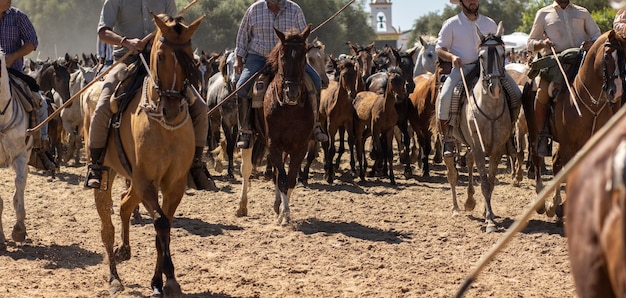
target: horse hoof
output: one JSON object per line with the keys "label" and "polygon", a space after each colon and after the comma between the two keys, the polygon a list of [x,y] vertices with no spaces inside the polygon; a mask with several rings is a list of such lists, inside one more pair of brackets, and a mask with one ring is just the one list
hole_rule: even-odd
{"label": "horse hoof", "polygon": [[110,282],[109,289],[110,295],[112,296],[124,290],[124,287],[119,279],[115,279]]}
{"label": "horse hoof", "polygon": [[182,295],[182,291],[180,287],[180,286],[176,280],[172,278],[167,280],[163,288],[163,297],[174,298],[180,298]]}
{"label": "horse hoof", "polygon": [[236,216],[238,217],[242,217],[247,216],[247,208],[239,208],[236,212]]}
{"label": "horse hoof", "polygon": [[407,180],[412,178],[413,176],[412,171],[409,170],[404,172],[405,179],[407,179]]}
{"label": "horse hoof", "polygon": [[16,242],[24,242],[26,237],[26,231],[25,224],[23,223],[16,223],[12,231],[12,239]]}
{"label": "horse hoof", "polygon": [[460,216],[460,214],[458,210],[453,210],[452,213],[452,217],[454,218]]}
{"label": "horse hoof", "polygon": [[556,215],[554,203],[546,201],[545,206],[546,211],[546,215],[550,218],[554,217]]}
{"label": "horse hoof", "polygon": [[475,207],[476,203],[475,200],[471,199],[469,199],[464,203],[465,211],[473,211]]}
{"label": "horse hoof", "polygon": [[564,216],[564,205],[562,204],[558,205],[557,204],[555,211],[556,216],[562,220],[562,219]]}
{"label": "horse hoof", "polygon": [[3,241],[1,242],[0,243],[0,251],[4,252],[5,251],[7,250],[7,246],[5,242]]}
{"label": "horse hoof", "polygon": [[130,246],[124,245],[121,246],[115,249],[114,256],[115,254],[115,260],[118,262],[122,262],[130,259],[131,257],[131,251]]}
{"label": "horse hoof", "polygon": [[536,212],[539,214],[544,214],[546,211],[545,207],[542,205],[540,206],[536,209]]}
{"label": "horse hoof", "polygon": [[488,223],[486,227],[485,233],[486,232],[488,234],[494,232],[498,231],[497,230],[497,226],[493,223]]}

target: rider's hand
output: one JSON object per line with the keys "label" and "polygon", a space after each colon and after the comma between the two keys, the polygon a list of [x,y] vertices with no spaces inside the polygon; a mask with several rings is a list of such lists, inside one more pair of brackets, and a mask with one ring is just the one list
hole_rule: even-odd
{"label": "rider's hand", "polygon": [[554,43],[548,38],[547,38],[543,40],[542,41],[541,43],[544,48],[549,48],[554,47]]}
{"label": "rider's hand", "polygon": [[241,73],[243,69],[243,64],[242,57],[240,56],[236,56],[236,59],[233,65],[234,70],[237,75],[241,75]]}
{"label": "rider's hand", "polygon": [[451,60],[453,67],[454,67],[458,68],[462,66],[462,62],[460,58],[461,57],[455,56],[457,55],[452,55],[452,60]]}
{"label": "rider's hand", "polygon": [[146,44],[142,39],[136,38],[131,38],[129,39],[125,39],[122,43],[122,45],[132,51],[136,54],[142,52],[146,45]]}
{"label": "rider's hand", "polygon": [[581,47],[584,51],[588,51],[591,47],[593,44],[593,42],[591,41],[584,41],[583,43],[582,41]]}
{"label": "rider's hand", "polygon": [[5,56],[5,60],[6,66],[8,69],[11,65],[12,66],[16,59],[14,54],[6,54]]}

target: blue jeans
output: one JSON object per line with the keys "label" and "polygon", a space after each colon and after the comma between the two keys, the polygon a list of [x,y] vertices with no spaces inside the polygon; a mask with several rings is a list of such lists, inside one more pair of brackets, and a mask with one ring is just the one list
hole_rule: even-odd
{"label": "blue jeans", "polygon": [[[266,58],[259,55],[253,54],[248,54],[244,66],[243,70],[238,79],[237,77],[234,78],[238,81],[236,87],[238,88],[252,76],[264,67],[266,63]],[[317,90],[318,95],[321,89],[321,79],[318,73],[307,63],[305,68],[305,72],[310,76]],[[248,99],[250,90],[253,84],[251,83],[240,90],[237,94],[240,98],[244,98]]]}

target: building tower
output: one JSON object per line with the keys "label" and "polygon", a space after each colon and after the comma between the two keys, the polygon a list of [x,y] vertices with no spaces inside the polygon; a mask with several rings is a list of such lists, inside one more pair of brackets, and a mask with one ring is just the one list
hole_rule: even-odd
{"label": "building tower", "polygon": [[370,0],[370,24],[377,36],[375,43],[376,48],[382,48],[386,44],[393,47],[397,47],[397,42],[401,33],[392,25],[392,5],[391,0]]}

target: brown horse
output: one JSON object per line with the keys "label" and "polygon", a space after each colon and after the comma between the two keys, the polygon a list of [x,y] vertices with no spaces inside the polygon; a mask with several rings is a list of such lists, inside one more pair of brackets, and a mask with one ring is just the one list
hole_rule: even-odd
{"label": "brown horse", "polygon": [[370,91],[363,91],[358,93],[353,103],[356,114],[355,132],[357,157],[359,168],[359,176],[363,182],[365,178],[365,173],[367,166],[367,161],[364,151],[365,140],[368,135],[372,136],[373,147],[372,151],[375,161],[372,172],[375,172],[382,168],[384,173],[387,174],[383,167],[388,166],[388,174],[391,184],[395,186],[395,179],[393,171],[393,134],[398,118],[395,106],[397,98],[401,98],[406,97],[406,93],[405,80],[403,79],[401,70],[394,67],[387,72],[388,81],[384,94],[380,94]]}
{"label": "brown horse", "polygon": [[[626,40],[622,39],[612,30],[599,37],[586,54],[583,62],[572,84],[574,94],[571,98],[567,88],[563,88],[556,99],[553,108],[549,121],[550,129],[555,141],[559,143],[558,148],[553,157],[553,171],[555,175],[565,164],[571,160],[578,151],[597,130],[602,127],[620,106],[620,99],[622,95],[622,83],[625,76],[624,70],[625,62],[624,48],[626,48]],[[536,174],[535,180],[537,193],[543,188],[541,173],[542,158],[536,155],[536,146],[537,133],[532,105],[533,98],[528,95],[530,86],[526,85],[523,98],[523,102],[530,135],[531,154]],[[561,204],[560,188],[556,188],[553,200],[546,200],[545,207],[546,214],[551,217],[557,214],[560,221],[563,214]],[[579,116],[575,103],[579,106],[581,115]],[[537,211],[541,213],[545,210],[541,209]]]}
{"label": "brown horse", "polygon": [[419,145],[422,151],[422,177],[430,177],[430,166],[428,161],[432,148],[431,142],[433,135],[431,128],[431,124],[435,116],[435,104],[438,92],[437,80],[438,72],[437,74],[427,73],[416,76],[413,80],[415,85],[415,90],[408,96],[411,103],[408,108],[408,120],[411,127],[416,134]]}
{"label": "brown horse", "polygon": [[566,182],[567,199],[565,203],[567,222],[565,229],[567,236],[571,270],[579,297],[623,297],[626,292],[626,262],[624,257],[626,245],[626,181],[625,177],[626,151],[626,118],[622,117],[588,154],[568,175]]}
{"label": "brown horse", "polygon": [[[274,204],[274,210],[278,216],[278,225],[288,225],[291,220],[289,201],[296,183],[301,164],[307,152],[308,142],[312,135],[314,121],[312,105],[308,98],[306,86],[304,82],[307,48],[306,40],[311,31],[311,26],[307,25],[302,33],[284,33],[274,29],[280,41],[269,54],[267,61],[275,75],[269,85],[265,94],[263,107],[266,133],[267,137],[268,161],[274,168],[275,190],[276,196]],[[243,149],[242,154],[242,174],[244,181],[241,195],[240,206],[237,212],[238,217],[247,215],[247,192],[252,164],[251,163],[252,149]],[[285,172],[284,161],[289,156],[289,171]]]}
{"label": "brown horse", "polygon": [[[341,127],[348,132],[348,141],[349,147],[352,153],[354,142],[353,123],[355,110],[352,104],[352,100],[356,95],[356,87],[357,73],[354,65],[350,60],[338,61],[339,75],[339,81],[331,81],[327,89],[323,89],[321,93],[320,114],[320,121],[323,127],[329,135],[329,142],[323,144],[325,156],[325,161],[324,168],[327,182],[333,184],[335,167],[339,167],[340,159],[338,158],[335,165],[333,165],[333,158],[336,152],[334,141],[337,132]],[[351,154],[350,159],[351,169],[355,168],[354,154]]]}
{"label": "brown horse", "polygon": [[[163,15],[152,15],[158,29],[152,44],[149,74],[144,81],[143,87],[131,100],[121,117],[125,120],[114,125],[119,125],[119,136],[123,149],[119,150],[115,144],[116,133],[110,134],[104,165],[111,167],[105,190],[94,190],[96,205],[102,224],[102,240],[106,249],[110,273],[109,285],[112,295],[124,289],[115,264],[130,258],[129,221],[134,208],[141,202],[152,217],[156,233],[156,264],[151,283],[153,293],[161,293],[166,297],[180,297],[182,293],[174,274],[174,268],[170,251],[170,232],[175,211],[183,196],[187,183],[187,174],[191,165],[194,153],[194,133],[188,109],[188,101],[184,95],[189,82],[195,82],[199,76],[193,62],[191,37],[198,28],[203,17],[198,19],[188,26],[182,23],[180,17],[174,18]],[[123,195],[120,209],[122,245],[114,251],[114,228],[111,218],[112,203],[111,192],[114,179],[118,173],[131,181],[130,187]],[[159,189],[162,194],[162,204],[159,206]],[[129,167],[124,167],[124,155]],[[163,275],[167,278],[164,284]]]}

